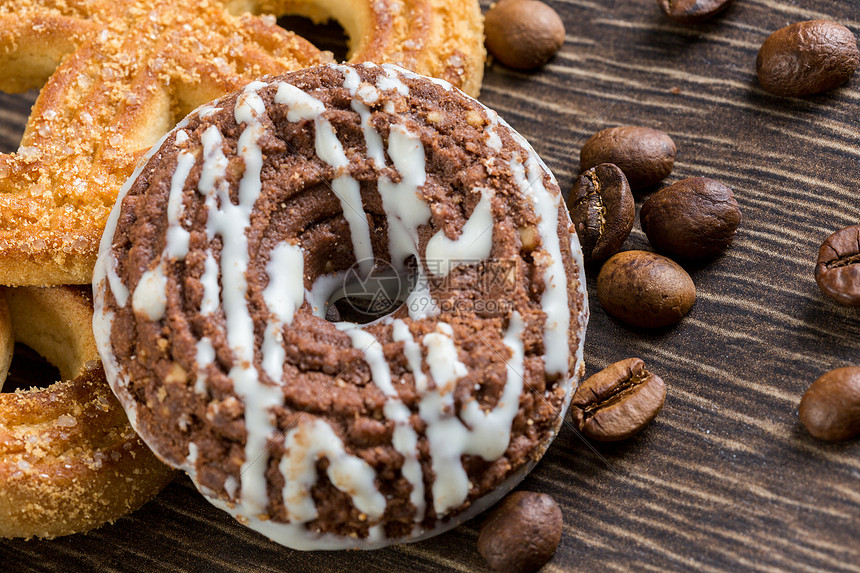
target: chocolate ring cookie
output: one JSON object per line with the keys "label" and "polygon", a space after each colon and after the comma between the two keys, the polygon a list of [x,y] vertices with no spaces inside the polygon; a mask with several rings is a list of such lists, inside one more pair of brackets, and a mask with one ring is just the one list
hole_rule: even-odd
{"label": "chocolate ring cookie", "polygon": [[[110,382],[138,432],[163,460],[188,472],[208,499],[274,540],[297,549],[371,548],[437,534],[488,507],[519,482],[541,457],[557,431],[583,367],[582,346],[588,314],[580,248],[554,178],[526,141],[492,112],[443,81],[421,77],[395,66],[322,66],[256,82],[191,114],[160,143],[124,188],[111,215],[96,268],[96,336]],[[347,282],[379,283],[400,276],[408,286],[376,293],[403,301],[389,314],[365,324],[326,321],[326,301]]]}

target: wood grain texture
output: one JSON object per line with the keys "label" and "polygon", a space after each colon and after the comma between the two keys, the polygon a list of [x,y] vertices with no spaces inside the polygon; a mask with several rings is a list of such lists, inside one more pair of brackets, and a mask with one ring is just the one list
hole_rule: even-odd
{"label": "wood grain texture", "polygon": [[[592,133],[607,126],[634,124],[663,129],[673,137],[679,150],[675,170],[666,183],[692,176],[714,177],[734,189],[744,217],[735,243],[724,257],[690,270],[700,295],[690,315],[675,328],[649,332],[626,327],[604,314],[590,285],[592,316],[585,347],[589,375],[619,359],[638,355],[668,383],[667,405],[652,426],[632,440],[616,445],[587,444],[568,424],[523,488],[553,494],[564,510],[565,533],[557,553],[545,571],[860,571],[860,441],[830,445],[813,439],[797,423],[799,397],[814,379],[832,368],[860,364],[860,310],[839,306],[819,294],[812,273],[819,244],[832,232],[860,220],[860,76],[828,93],[800,100],[772,97],[758,87],[753,69],[757,50],[769,33],[789,23],[814,18],[835,19],[860,35],[860,3],[853,0],[737,0],[721,16],[701,26],[687,27],[667,21],[653,0],[550,0],[568,26],[564,50],[542,70],[528,74],[490,66],[481,98],[530,140],[568,190],[578,172],[578,150]],[[366,553],[300,553],[277,546],[207,504],[183,477],[135,514],[91,533],[48,541],[0,541],[0,569],[7,571],[482,571],[486,566],[474,548],[481,518],[427,542]],[[15,149],[32,98],[0,95],[0,150]],[[649,248],[638,223],[625,248]]]}

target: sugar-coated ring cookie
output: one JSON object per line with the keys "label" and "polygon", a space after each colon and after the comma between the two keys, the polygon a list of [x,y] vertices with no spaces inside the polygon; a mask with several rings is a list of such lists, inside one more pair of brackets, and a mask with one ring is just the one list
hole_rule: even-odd
{"label": "sugar-coated ring cookie", "polygon": [[483,22],[479,3],[473,0],[413,0],[406,2],[371,0],[228,0],[224,2],[234,14],[246,11],[257,14],[303,15],[318,23],[335,20],[343,27],[349,41],[348,61],[352,63],[367,62],[392,63],[423,74],[445,80],[474,97],[479,93],[482,81],[485,56]]}
{"label": "sugar-coated ring cookie", "polygon": [[138,508],[162,489],[176,473],[156,458],[136,435],[106,382],[96,351],[91,329],[92,301],[90,294],[82,289],[71,287],[41,288],[23,287],[0,291],[0,299],[8,302],[14,339],[34,349],[58,367],[64,380],[44,389],[35,388],[0,394],[0,537],[54,537],[88,530],[118,518]]}
{"label": "sugar-coated ring cookie", "polygon": [[[171,132],[123,188],[103,239],[94,280],[96,337],[110,384],[142,437],[164,461],[188,472],[208,499],[274,540],[297,549],[373,548],[437,534],[488,507],[518,483],[540,458],[557,431],[583,367],[582,346],[588,314],[580,248],[554,178],[526,141],[491,111],[445,82],[421,77],[395,66],[323,66],[258,81],[193,113]],[[351,277],[372,278],[381,268],[415,284],[398,310],[365,325],[326,322],[326,300]]]}
{"label": "sugar-coated ring cookie", "polygon": [[236,89],[265,74],[277,74],[330,61],[332,56],[277,25],[274,14],[303,13],[318,19],[328,14],[340,19],[353,38],[353,59],[399,63],[420,72],[445,78],[474,94],[480,89],[484,54],[481,15],[477,0],[217,0],[4,0],[0,5],[0,89],[15,92],[42,86],[17,153],[0,155],[0,284],[41,286],[90,283],[102,231],[119,189],[147,149],[196,106]]}

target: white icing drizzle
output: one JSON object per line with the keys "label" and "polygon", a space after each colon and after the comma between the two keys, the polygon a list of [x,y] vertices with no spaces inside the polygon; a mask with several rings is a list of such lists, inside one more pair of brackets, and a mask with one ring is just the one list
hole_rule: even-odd
{"label": "white icing drizzle", "polygon": [[410,501],[416,508],[415,522],[423,520],[425,508],[423,474],[418,457],[418,435],[410,424],[411,410],[401,401],[392,381],[390,367],[384,355],[382,346],[372,334],[353,324],[341,323],[336,326],[350,337],[354,347],[363,353],[363,358],[370,368],[373,382],[388,399],[384,407],[385,417],[395,424],[392,443],[396,451],[405,458],[401,471],[403,476],[411,485]]}
{"label": "white icing drizzle", "polygon": [[380,96],[378,89],[368,84],[366,84],[359,88],[356,93],[356,97],[360,98],[365,104],[371,104],[375,103],[379,100]]}
{"label": "white icing drizzle", "polygon": [[149,320],[156,321],[163,319],[167,304],[167,280],[164,270],[163,264],[160,260],[155,267],[143,273],[132,296],[132,307],[135,312],[142,314]]}
{"label": "white icing drizzle", "polygon": [[102,267],[101,272],[105,277],[110,291],[112,292],[117,303],[121,307],[126,307],[130,293],[129,289],[125,285],[119,277],[116,270],[117,262],[112,256],[109,260],[105,260]]}
{"label": "white icing drizzle", "polygon": [[213,253],[208,250],[204,264],[204,272],[201,277],[201,283],[204,289],[200,310],[204,316],[213,314],[217,311],[219,304],[220,296],[219,273],[218,264]]}
{"label": "white icing drizzle", "polygon": [[237,479],[232,476],[228,475],[224,482],[224,487],[225,491],[230,499],[236,499],[240,483]]}
{"label": "white icing drizzle", "polygon": [[165,254],[171,259],[178,260],[184,259],[188,252],[190,233],[182,225],[182,217],[184,213],[183,193],[188,176],[196,161],[193,153],[186,151],[181,151],[178,157],[177,166],[172,178],[167,207],[167,215],[168,225],[166,236]]}
{"label": "white icing drizzle", "polygon": [[519,399],[523,386],[523,361],[524,351],[522,337],[524,327],[520,314],[514,311],[503,343],[511,350],[512,356],[507,362],[507,376],[504,390],[496,406],[491,411],[483,411],[474,400],[464,406],[460,414],[462,421],[453,413],[456,382],[468,372],[464,364],[459,360],[451,326],[441,322],[437,324],[436,332],[425,335],[422,342],[427,350],[427,363],[436,386],[421,398],[419,413],[427,425],[426,436],[429,443],[435,480],[432,487],[434,507],[437,514],[442,515],[459,506],[466,500],[470,487],[469,480],[461,461],[462,455],[479,455],[489,462],[503,455],[509,444],[511,424],[519,409]]}
{"label": "white icing drizzle", "polygon": [[207,377],[205,368],[214,362],[215,358],[215,351],[210,338],[203,336],[196,342],[196,353],[197,373],[195,381],[195,391],[200,394],[205,395],[207,392]]}
{"label": "white icing drizzle", "polygon": [[325,110],[324,104],[320,101],[293,85],[285,82],[280,82],[275,97],[275,102],[283,105],[287,105],[289,109],[287,116],[288,121],[293,122],[297,122],[303,120],[314,120],[322,114]]}
{"label": "white icing drizzle", "polygon": [[267,268],[269,283],[263,294],[269,308],[282,324],[287,324],[291,322],[296,311],[304,302],[304,253],[301,247],[288,243],[281,243],[272,250]]}
{"label": "white icing drizzle", "polygon": [[[172,176],[166,212],[168,224],[164,249],[155,267],[144,272],[132,296],[132,306],[135,311],[142,314],[152,321],[160,321],[164,316],[167,304],[167,282],[165,266],[170,261],[184,259],[188,251],[190,233],[182,227],[181,220],[184,209],[182,197],[187,179],[195,162],[195,157],[191,152],[181,151],[178,156],[176,168]],[[179,134],[186,134],[183,130]]]}
{"label": "white icing drizzle", "polygon": [[192,442],[188,442],[188,454],[186,460],[185,465],[191,469],[187,470],[189,477],[196,482],[196,465],[199,453],[197,445]]}
{"label": "white icing drizzle", "polygon": [[[394,124],[389,131],[388,154],[401,177],[400,183],[394,183],[386,176],[379,177],[378,188],[388,220],[388,242],[392,265],[403,275],[407,272],[404,262],[411,256],[417,261],[421,261],[418,249],[418,227],[429,223],[431,213],[429,207],[419,193],[419,188],[426,183],[426,169],[423,145],[419,137],[411,132],[403,125]],[[391,81],[406,71],[395,66],[383,65],[385,75],[380,77],[376,87],[361,82],[357,72],[348,66],[333,66],[344,74],[344,86],[354,98],[364,90],[372,95],[364,101],[373,102],[379,98],[378,89],[394,89],[408,95],[408,88],[398,80],[396,84]],[[409,294],[405,303],[411,319],[418,320],[439,316],[438,303],[432,298],[423,263],[418,265],[418,275],[415,286]],[[350,106],[360,115],[368,155],[381,170],[385,165],[383,140],[370,123],[370,109],[355,98]]]}
{"label": "white icing drizzle", "polygon": [[379,75],[377,82],[377,88],[382,91],[397,91],[401,96],[409,96],[409,89],[400,79],[400,70],[390,66],[383,65],[382,68],[385,75]]}
{"label": "white icing drizzle", "polygon": [[487,144],[489,147],[497,152],[501,151],[502,147],[502,141],[496,130],[499,124],[499,116],[495,111],[485,108],[490,124],[485,127],[485,133],[487,137]]}
{"label": "white icing drizzle", "polygon": [[395,183],[385,175],[379,178],[378,187],[389,222],[389,241],[393,266],[400,269],[408,256],[418,256],[418,227],[429,222],[431,214],[430,208],[419,194],[419,188],[426,183],[426,170],[424,149],[419,137],[410,132],[404,125],[392,125],[390,132],[388,146],[388,153],[395,167],[402,177],[400,183]]}
{"label": "white icing drizzle", "polygon": [[282,344],[283,340],[282,328],[292,322],[295,312],[304,303],[304,254],[301,247],[288,243],[281,243],[272,250],[266,270],[269,277],[269,283],[263,293],[266,304],[273,316],[268,322],[265,330],[262,350],[264,370],[272,381],[281,382],[283,378],[283,366],[285,359],[285,351]]}
{"label": "white icing drizzle", "polygon": [[404,354],[415,381],[416,389],[419,393],[424,393],[427,388],[427,375],[423,372],[422,361],[422,351],[420,345],[416,343],[411,333],[408,325],[402,319],[395,319],[392,323],[392,337],[395,342],[404,342]]}
{"label": "white icing drizzle", "polygon": [[219,186],[223,188],[226,184],[225,178],[228,161],[222,150],[223,138],[217,127],[213,125],[206,129],[202,135],[201,140],[203,147],[203,166],[198,184],[198,191],[205,196],[212,196]]}
{"label": "white icing drizzle", "polygon": [[320,159],[334,168],[337,174],[331,185],[332,190],[341,202],[342,212],[349,225],[353,247],[360,271],[363,276],[368,276],[372,270],[374,262],[369,224],[362,204],[359,182],[349,175],[349,161],[331,123],[322,116],[326,109],[323,103],[291,84],[280,81],[274,102],[290,107],[287,116],[288,121],[314,120],[316,134],[315,143],[316,154]]}
{"label": "white icing drizzle", "polygon": [[370,227],[367,221],[367,217],[362,204],[359,183],[349,175],[342,175],[332,181],[331,187],[336,196],[341,200],[343,214],[349,225],[354,251],[361,275],[366,277],[372,272],[374,261],[370,232]]}
{"label": "white icing drizzle", "polygon": [[198,108],[197,113],[198,117],[203,120],[207,119],[222,109],[222,108],[211,105],[205,105]]}
{"label": "white icing drizzle", "polygon": [[440,315],[441,311],[437,301],[433,296],[423,266],[418,266],[418,272],[419,276],[413,289],[408,296],[405,302],[409,317],[414,320],[423,320],[436,317]]}
{"label": "white icing drizzle", "polygon": [[418,227],[429,223],[431,212],[428,205],[419,194],[419,189],[426,181],[425,153],[420,138],[401,125],[392,125],[389,137],[388,154],[401,177],[400,183],[394,183],[386,176],[379,177],[378,188],[388,220],[389,246],[393,266],[400,272],[406,272],[404,262],[412,255],[419,263],[416,285],[407,298],[406,304],[410,317],[415,320],[421,320],[439,315],[439,306],[431,294],[419,250]]}
{"label": "white icing drizzle", "polygon": [[523,195],[529,198],[535,211],[539,216],[538,231],[541,238],[541,248],[548,256],[543,274],[544,290],[541,299],[541,305],[546,317],[544,336],[544,363],[547,372],[559,374],[566,378],[569,372],[569,333],[570,313],[568,295],[568,282],[561,252],[558,230],[558,217],[560,201],[560,195],[550,193],[543,184],[544,171],[539,164],[534,151],[526,144],[525,148],[529,153],[525,168],[516,154],[510,165],[514,178]]}
{"label": "white icing drizzle", "polygon": [[385,158],[383,148],[383,143],[380,135],[373,127],[370,122],[371,118],[371,113],[368,107],[364,104],[355,99],[350,106],[359,114],[361,121],[361,125],[367,148],[367,155],[375,164],[377,168],[382,169],[385,165]]}
{"label": "white icing drizzle", "polygon": [[488,411],[483,411],[475,400],[466,403],[461,412],[461,418],[470,429],[470,446],[464,453],[479,455],[486,461],[492,461],[502,456],[509,446],[512,423],[519,410],[519,400],[523,390],[524,380],[524,346],[522,338],[524,330],[524,323],[519,312],[513,312],[503,342],[511,350],[511,358],[506,361],[506,382],[501,396],[495,407]]}
{"label": "white icing drizzle", "polygon": [[340,271],[342,272],[319,276],[314,282],[310,290],[305,290],[305,299],[309,304],[314,315],[320,318],[325,318],[327,309],[327,303],[336,290],[344,285],[344,280],[349,271]]}
{"label": "white icing drizzle", "polygon": [[[328,423],[317,419],[301,424],[287,433],[285,440],[285,454],[280,461],[280,469],[284,477],[283,500],[291,523],[305,523],[316,518],[318,514],[310,490],[318,479],[316,465],[319,458],[324,457],[329,461],[327,474],[331,482],[337,489],[349,493],[356,508],[372,520],[380,519],[386,507],[386,499],[377,489],[375,483],[376,473],[364,460],[346,453],[342,441]],[[284,533],[279,531],[278,538]]]}
{"label": "white icing drizzle", "polygon": [[[333,127],[327,120],[319,118],[319,124],[316,129],[315,148],[317,156],[325,162],[337,169],[339,174],[334,181],[337,181],[345,176],[341,174],[349,165],[349,161],[345,154],[342,146]],[[361,203],[352,200],[350,204],[353,209],[357,206],[361,209]],[[348,179],[355,181],[353,178]]]}
{"label": "white icing drizzle", "polygon": [[460,236],[456,239],[449,239],[443,230],[439,230],[429,241],[426,248],[426,258],[429,270],[438,276],[447,276],[452,269],[462,264],[471,264],[489,258],[493,244],[493,230],[494,222],[492,210],[492,200],[495,192],[488,188],[480,188],[481,198],[475,207],[472,214],[462,227]]}
{"label": "white icing drizzle", "polygon": [[366,143],[368,157],[373,160],[377,168],[382,169],[385,165],[383,143],[379,133],[370,125],[371,112],[367,104],[375,103],[381,97],[376,87],[366,83],[362,84],[360,77],[354,69],[348,66],[340,65],[330,65],[334,69],[340,71],[345,76],[344,85],[352,97],[351,107],[360,117],[362,130]]}
{"label": "white icing drizzle", "polygon": [[443,322],[438,323],[435,332],[425,335],[422,342],[427,351],[426,361],[435,384],[434,389],[428,390],[427,379],[423,371],[420,346],[415,342],[406,324],[398,319],[392,322],[394,341],[404,342],[404,352],[409,367],[415,377],[416,388],[421,396],[419,412],[427,427],[425,433],[429,442],[435,481],[432,488],[435,512],[441,515],[461,505],[468,495],[470,484],[461,461],[463,455],[479,455],[489,461],[495,460],[505,452],[509,444],[511,424],[519,409],[519,400],[523,387],[523,365],[524,349],[522,339],[524,325],[521,316],[514,312],[504,339],[505,344],[511,351],[511,357],[507,362],[507,376],[505,386],[499,401],[492,410],[483,411],[475,401],[465,404],[460,414],[462,422],[453,411],[456,382],[468,372],[464,364],[459,360],[451,326]]}
{"label": "white icing drizzle", "polygon": [[453,413],[454,399],[453,395],[457,380],[467,374],[468,370],[458,357],[450,325],[439,322],[435,332],[425,335],[422,341],[427,351],[427,362],[436,387],[422,398],[419,409],[420,416],[427,425],[425,432],[432,458],[432,468],[436,477],[432,487],[434,510],[440,515],[461,504],[468,494],[469,480],[461,462],[468,431]]}
{"label": "white icing drizzle", "polygon": [[[228,161],[222,150],[223,138],[216,126],[209,126],[202,135],[201,140],[203,147],[203,164],[197,190],[205,197],[205,203],[208,214],[217,213],[219,209],[218,200],[229,202],[229,190],[225,178]],[[202,315],[206,316],[216,313],[220,305],[221,293],[219,265],[212,251],[207,251],[204,263],[204,271],[200,279],[203,289],[203,296],[200,309]],[[206,223],[207,238],[211,242],[215,237],[217,230],[214,223],[216,218],[209,216]],[[198,354],[198,366],[201,358]]]}
{"label": "white icing drizzle", "polygon": [[[115,300],[120,307],[125,307],[130,296],[129,290],[117,273],[116,269],[117,261],[111,252],[113,237],[112,233],[103,233],[99,248],[99,255],[94,269],[93,282],[94,291],[99,292],[104,285],[113,295]],[[184,129],[188,123],[188,118],[185,118],[171,131],[163,135],[150,149],[138,164],[131,176],[125,182],[118,193],[116,201],[106,223],[106,229],[116,229],[124,199],[131,188],[148,164],[150,159],[158,152],[169,137],[174,134],[185,133]],[[102,340],[109,341],[110,337],[109,333],[113,318],[113,313],[108,311],[104,307],[104,300],[99,296],[94,301],[94,330],[105,336]],[[119,368],[114,364],[109,364],[112,360],[107,360],[104,367],[114,373],[113,380],[120,380]],[[104,350],[107,355],[108,348],[105,346]]]}
{"label": "white icing drizzle", "polygon": [[229,373],[236,393],[244,402],[245,410],[244,415],[246,430],[245,457],[241,467],[240,493],[242,506],[249,516],[267,513],[268,499],[265,472],[269,455],[267,447],[273,428],[270,409],[283,403],[280,388],[261,383],[254,362],[254,326],[246,302],[247,284],[246,273],[249,264],[248,245],[245,230],[250,227],[250,215],[261,190],[262,153],[257,141],[265,131],[259,119],[265,112],[264,104],[256,92],[263,84],[256,82],[248,85],[238,98],[235,107],[236,122],[247,124],[239,138],[237,148],[246,168],[239,184],[238,204],[232,203],[224,185],[215,185],[215,190],[221,206],[209,212],[207,224],[222,238],[221,262],[221,299],[225,317],[227,341],[232,352],[234,364]]}
{"label": "white icing drizzle", "polygon": [[344,80],[343,87],[348,90],[351,96],[354,96],[362,83],[361,79],[357,72],[352,67],[344,65],[334,64],[328,64],[329,68],[339,71],[344,75]]}

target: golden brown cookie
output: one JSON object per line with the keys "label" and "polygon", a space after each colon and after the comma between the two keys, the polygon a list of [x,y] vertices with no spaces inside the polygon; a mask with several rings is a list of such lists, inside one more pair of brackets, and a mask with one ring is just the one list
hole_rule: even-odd
{"label": "golden brown cookie", "polygon": [[73,287],[43,288],[23,287],[4,290],[0,295],[8,304],[14,338],[34,349],[58,367],[64,380],[49,387],[0,394],[0,537],[53,537],[88,530],[133,511],[154,496],[175,474],[158,460],[136,435],[108,386],[97,355],[91,329],[92,304],[89,292]]}

